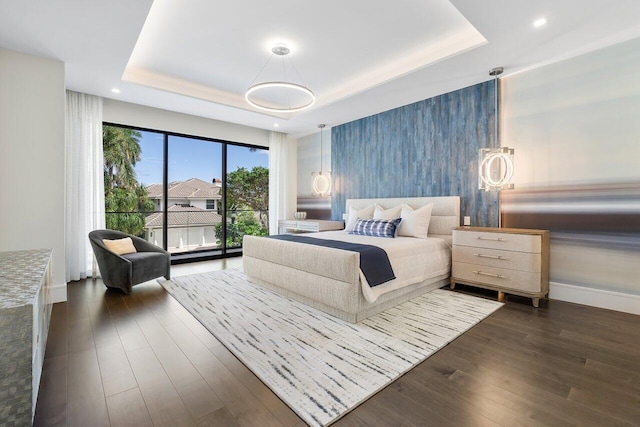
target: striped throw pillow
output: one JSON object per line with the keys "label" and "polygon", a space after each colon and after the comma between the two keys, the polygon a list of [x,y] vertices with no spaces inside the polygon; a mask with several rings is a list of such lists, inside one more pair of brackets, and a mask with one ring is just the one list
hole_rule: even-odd
{"label": "striped throw pillow", "polygon": [[388,220],[370,219],[358,219],[349,234],[358,235],[391,238],[396,238],[396,232],[401,221],[400,217],[395,219]]}

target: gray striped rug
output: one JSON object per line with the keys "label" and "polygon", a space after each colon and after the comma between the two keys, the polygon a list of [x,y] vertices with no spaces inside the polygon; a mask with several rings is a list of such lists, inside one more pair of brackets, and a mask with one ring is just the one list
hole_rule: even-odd
{"label": "gray striped rug", "polygon": [[351,324],[248,282],[241,270],[229,270],[179,277],[161,283],[164,288],[190,312],[309,425],[326,425],[333,422],[492,313],[503,304],[444,290],[436,290],[374,316],[358,324]]}

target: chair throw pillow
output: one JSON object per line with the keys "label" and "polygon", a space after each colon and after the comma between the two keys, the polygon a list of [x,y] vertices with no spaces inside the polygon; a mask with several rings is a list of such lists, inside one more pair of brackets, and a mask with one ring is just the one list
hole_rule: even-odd
{"label": "chair throw pillow", "polygon": [[400,218],[389,220],[380,220],[372,219],[368,220],[362,219],[358,219],[355,224],[352,231],[348,234],[367,236],[390,238],[395,238],[398,225],[403,220]]}
{"label": "chair throw pillow", "polygon": [[110,251],[120,255],[128,254],[137,252],[132,240],[129,236],[125,238],[112,240],[107,239],[103,239],[102,241],[106,248]]}

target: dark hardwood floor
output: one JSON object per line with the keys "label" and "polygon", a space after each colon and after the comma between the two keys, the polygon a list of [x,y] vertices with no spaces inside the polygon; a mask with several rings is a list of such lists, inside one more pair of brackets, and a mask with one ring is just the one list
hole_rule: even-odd
{"label": "dark hardwood floor", "polygon": [[[555,301],[542,301],[540,310],[532,308],[529,300],[511,297],[504,307],[338,421],[336,426],[517,426],[521,425],[572,426],[609,426],[640,425],[640,316],[626,314]],[[54,305],[35,420],[35,426],[301,426],[305,424],[290,409],[155,282],[138,286],[130,296],[106,290],[101,281],[85,280],[68,285],[68,302]],[[240,266],[240,259],[207,262],[205,269],[212,270]],[[495,298],[495,294],[461,287],[462,291]]]}

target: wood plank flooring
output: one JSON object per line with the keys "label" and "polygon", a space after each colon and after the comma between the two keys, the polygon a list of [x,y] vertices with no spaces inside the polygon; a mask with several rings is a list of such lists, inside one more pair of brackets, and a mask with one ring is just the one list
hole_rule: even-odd
{"label": "wood plank flooring", "polygon": [[[511,296],[504,307],[335,423],[342,426],[640,426],[640,317],[556,301],[542,301],[540,309],[531,308],[529,300]],[[301,426],[305,423],[226,349],[223,345],[155,282],[139,285],[130,296],[106,289],[100,280],[85,280],[68,285],[68,302],[54,305],[34,425],[40,426]],[[241,266],[241,258],[172,267],[173,275]],[[494,293],[461,287],[462,291],[495,299]]]}

